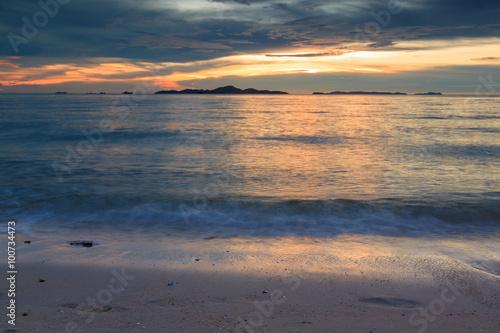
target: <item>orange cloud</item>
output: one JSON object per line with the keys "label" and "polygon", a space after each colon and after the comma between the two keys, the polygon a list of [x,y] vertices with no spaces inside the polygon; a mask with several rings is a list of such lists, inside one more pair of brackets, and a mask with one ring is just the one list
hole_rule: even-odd
{"label": "orange cloud", "polygon": [[[4,86],[27,85],[40,85],[55,84],[69,82],[87,82],[123,81],[125,79],[134,80],[138,78],[143,78],[150,71],[137,65],[128,63],[105,63],[101,64],[82,65],[72,64],[64,64],[46,65],[39,67],[3,66],[16,68],[16,70],[2,70],[0,67],[0,84]],[[4,63],[0,59],[0,65]]]}
{"label": "orange cloud", "polygon": [[390,50],[378,51],[357,51],[345,49],[341,51],[320,52],[316,50],[310,50],[298,49],[294,52],[289,51],[280,53],[249,55],[235,55],[211,60],[180,64],[176,63],[163,63],[164,68],[174,68],[175,70],[172,74],[164,76],[163,79],[174,82],[229,76],[248,76],[281,75],[303,73],[331,73],[340,72],[351,73],[355,72],[378,73],[396,73],[400,72],[426,70],[441,66],[483,65],[488,62],[494,63],[496,59],[485,59],[483,54],[500,54],[500,38],[490,38],[479,41],[462,40],[444,44],[438,41],[416,42],[405,42]]}
{"label": "orange cloud", "polygon": [[147,81],[154,82],[164,89],[182,88],[180,82],[232,76],[248,77],[253,76],[280,75],[303,73],[307,74],[344,72],[349,73],[363,72],[371,74],[426,70],[441,66],[484,65],[490,63],[499,63],[495,57],[485,57],[484,55],[500,54],[500,38],[490,38],[479,41],[464,40],[448,43],[440,41],[407,41],[385,50],[359,51],[347,48],[325,52],[317,49],[299,49],[280,52],[257,54],[235,55],[208,60],[180,63],[166,62],[162,63],[140,62],[132,63],[125,59],[113,58],[99,58],[87,59],[85,64],[74,63],[46,65],[38,67],[23,67],[5,58],[0,60],[0,85],[5,86],[28,85],[44,85],[71,82],[97,83],[102,82],[127,82],[134,83]]}
{"label": "orange cloud", "polygon": [[0,59],[0,68],[3,67],[19,68],[19,65],[11,62],[7,60],[4,60]]}

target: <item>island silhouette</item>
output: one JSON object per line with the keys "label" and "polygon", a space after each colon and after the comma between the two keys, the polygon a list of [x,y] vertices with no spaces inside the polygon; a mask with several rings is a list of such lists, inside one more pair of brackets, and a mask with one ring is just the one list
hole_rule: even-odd
{"label": "island silhouette", "polygon": [[426,93],[415,93],[415,95],[424,95],[439,96],[444,95],[440,92],[428,92]]}
{"label": "island silhouette", "polygon": [[288,92],[279,91],[259,90],[252,88],[244,89],[240,89],[230,85],[228,86],[220,87],[212,90],[198,89],[185,89],[180,91],[174,90],[163,90],[155,92],[155,94],[288,94]]}
{"label": "island silhouette", "polygon": [[[313,95],[408,95],[407,93],[397,92],[384,92],[364,91],[336,91],[328,93],[318,92],[313,92]],[[429,92],[425,93],[415,93],[415,95],[427,95],[436,96],[440,96],[443,94],[440,92]]]}
{"label": "island silhouette", "polygon": [[[282,91],[259,90],[254,88],[240,89],[229,84],[228,86],[220,87],[211,90],[209,89],[186,89],[178,91],[179,90],[163,90],[155,92],[154,94],[242,94],[246,95],[257,94],[289,94],[288,92]],[[366,91],[334,91],[329,93],[319,92],[313,92],[312,95],[408,95],[407,93],[397,92],[388,92]],[[442,96],[442,92],[429,92],[425,93],[416,93],[413,95],[426,96]],[[103,92],[97,93],[91,92],[87,92],[86,95],[96,95],[98,94],[103,95],[107,93]],[[64,95],[69,93],[63,91],[53,93],[59,95]],[[125,91],[121,94],[133,94],[133,91]]]}
{"label": "island silhouette", "polygon": [[393,92],[378,92],[358,91],[335,91],[329,93],[315,92],[312,94],[319,95],[408,95],[405,93],[397,92],[391,93]]}

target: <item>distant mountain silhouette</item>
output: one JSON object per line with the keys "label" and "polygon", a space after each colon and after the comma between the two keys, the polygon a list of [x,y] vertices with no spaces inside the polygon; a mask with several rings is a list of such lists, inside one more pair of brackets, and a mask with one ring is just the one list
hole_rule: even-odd
{"label": "distant mountain silhouette", "polygon": [[175,90],[164,90],[155,92],[155,94],[288,94],[287,92],[279,91],[259,90],[252,88],[244,89],[244,90],[237,88],[233,86],[226,86],[224,87],[220,87],[212,90],[194,89],[187,89],[179,91]]}
{"label": "distant mountain silhouette", "polygon": [[60,95],[62,94],[65,95],[69,93],[63,91],[61,92],[56,92],[53,94],[57,94]]}
{"label": "distant mountain silhouette", "polygon": [[426,93],[417,93],[414,95],[429,95],[440,96],[443,94],[440,92],[428,92]]}

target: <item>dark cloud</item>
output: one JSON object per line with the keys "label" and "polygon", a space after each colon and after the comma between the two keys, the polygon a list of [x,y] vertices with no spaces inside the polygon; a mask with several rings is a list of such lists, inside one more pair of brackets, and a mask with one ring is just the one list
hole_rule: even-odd
{"label": "dark cloud", "polygon": [[[272,49],[312,45],[337,46],[347,42],[363,42],[370,47],[392,47],[398,40],[472,38],[500,36],[500,26],[497,22],[500,14],[500,1],[444,0],[400,1],[404,6],[403,12],[386,17],[388,0],[358,0],[323,2],[299,0],[286,1],[252,0],[216,0],[200,2],[199,10],[178,5],[169,7],[167,2],[149,0],[143,2],[99,0],[74,1],[60,7],[57,15],[49,18],[47,25],[39,29],[38,34],[26,44],[19,44],[19,55],[43,57],[118,57],[148,61],[187,61],[202,60],[245,52],[259,52]],[[0,33],[5,37],[0,40],[0,56],[16,55],[6,36],[11,32],[22,37],[23,16],[32,21],[33,14],[41,10],[36,0],[0,1]],[[379,31],[373,31],[374,23],[379,24]],[[246,42],[230,42],[241,39]]]}
{"label": "dark cloud", "polygon": [[345,54],[345,52],[339,51],[328,51],[330,52],[312,53],[308,53],[280,54],[266,54],[267,57],[311,57],[330,56],[336,56]]}
{"label": "dark cloud", "polygon": [[379,48],[383,47],[392,46],[396,44],[391,40],[381,40],[375,43],[369,44],[368,47],[375,48]]}
{"label": "dark cloud", "polygon": [[481,58],[476,58],[470,60],[483,61],[499,60],[500,60],[500,57],[483,57]]}
{"label": "dark cloud", "polygon": [[148,35],[137,37],[133,39],[129,45],[132,46],[142,46],[146,47],[150,49],[178,49],[185,48],[198,50],[203,49],[207,49],[228,50],[232,49],[230,46],[218,43],[214,43],[196,40],[194,39],[181,38],[167,35],[149,34]]}
{"label": "dark cloud", "polygon": [[225,3],[233,3],[247,5],[249,6],[250,5],[253,3],[264,3],[269,1],[267,0],[211,0],[212,2]]}

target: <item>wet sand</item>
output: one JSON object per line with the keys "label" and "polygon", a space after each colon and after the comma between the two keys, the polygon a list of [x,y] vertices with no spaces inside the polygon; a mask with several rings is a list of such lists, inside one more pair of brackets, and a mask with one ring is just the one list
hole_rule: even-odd
{"label": "wet sand", "polygon": [[[363,237],[348,237],[325,240],[298,238],[276,239],[204,239],[188,240],[169,237],[152,239],[137,237],[132,238],[100,237],[98,245],[88,248],[69,245],[70,235],[55,239],[52,235],[31,236],[31,244],[18,244],[17,316],[15,329],[3,321],[0,327],[18,332],[142,332],[413,332],[498,332],[500,328],[500,262],[495,258],[474,263],[460,259],[455,248],[453,257],[439,249],[421,246],[422,240]],[[6,283],[4,279],[0,298],[2,307],[7,304]],[[453,248],[452,244],[447,244],[446,249]],[[473,248],[477,243],[469,241]]]}

